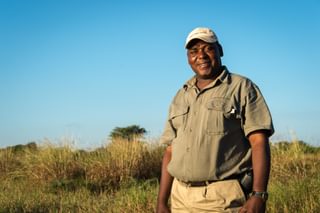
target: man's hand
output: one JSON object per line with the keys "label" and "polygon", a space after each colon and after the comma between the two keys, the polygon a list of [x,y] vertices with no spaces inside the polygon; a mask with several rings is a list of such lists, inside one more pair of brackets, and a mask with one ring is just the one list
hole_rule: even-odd
{"label": "man's hand", "polygon": [[158,203],[156,211],[156,213],[170,213],[171,212],[168,206],[165,204]]}
{"label": "man's hand", "polygon": [[239,213],[264,213],[265,211],[266,205],[265,201],[262,200],[262,198],[254,196],[251,196],[240,210]]}

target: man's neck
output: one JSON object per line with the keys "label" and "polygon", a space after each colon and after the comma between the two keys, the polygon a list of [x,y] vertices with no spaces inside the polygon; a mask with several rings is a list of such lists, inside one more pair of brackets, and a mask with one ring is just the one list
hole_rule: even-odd
{"label": "man's neck", "polygon": [[219,71],[214,72],[215,74],[216,72],[216,74],[208,78],[204,78],[196,77],[197,78],[196,85],[200,90],[204,89],[204,88],[217,79],[218,76],[222,73],[223,69],[224,68],[220,67]]}
{"label": "man's neck", "polygon": [[208,79],[204,79],[198,78],[197,79],[196,85],[199,90],[202,90],[203,89],[208,85],[216,79],[210,79],[212,78]]}

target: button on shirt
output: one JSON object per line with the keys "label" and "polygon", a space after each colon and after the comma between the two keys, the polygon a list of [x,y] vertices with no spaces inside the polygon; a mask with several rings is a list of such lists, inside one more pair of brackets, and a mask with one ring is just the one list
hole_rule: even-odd
{"label": "button on shirt", "polygon": [[271,116],[269,110],[263,97],[257,86],[247,78],[231,73],[225,68],[218,78],[201,91],[196,86],[196,78],[194,77],[187,82],[178,92],[174,98],[170,106],[168,119],[163,134],[160,139],[160,143],[172,145],[172,157],[168,167],[168,171],[173,177],[185,181],[221,180],[241,173],[248,170],[252,169],[251,156],[251,149],[247,136],[252,132],[258,130],[267,130],[270,136],[274,131]]}

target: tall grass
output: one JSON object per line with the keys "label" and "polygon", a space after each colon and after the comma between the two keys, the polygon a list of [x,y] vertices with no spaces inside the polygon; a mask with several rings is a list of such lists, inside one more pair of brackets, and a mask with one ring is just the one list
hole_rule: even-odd
{"label": "tall grass", "polygon": [[[15,212],[58,212],[110,212],[114,213],[131,212],[145,213],[154,212],[160,173],[162,155],[164,148],[156,144],[117,139],[105,146],[92,151],[78,150],[67,143],[56,145],[47,142],[37,146],[10,148],[0,150],[0,213]],[[301,142],[295,141],[290,143],[285,142],[271,145],[272,153],[272,167],[269,188],[270,194],[266,212],[275,213],[287,213],[292,212],[313,213],[320,212],[320,174],[320,149],[313,147]]]}
{"label": "tall grass", "polygon": [[[49,143],[45,143],[35,148],[31,149],[27,148],[17,151],[12,148],[0,150],[0,212],[129,212],[134,209],[153,211],[154,206],[153,201],[156,191],[157,180],[160,175],[161,156],[164,149],[154,144],[137,141],[127,141],[118,139],[105,146],[92,151],[77,150],[68,144],[62,145],[54,145]],[[149,196],[151,192],[154,196]]]}
{"label": "tall grass", "polygon": [[312,147],[300,141],[294,141],[291,143],[279,143],[272,146],[272,164],[271,177],[269,186],[270,196],[270,200],[268,203],[268,208],[269,212],[280,212],[289,213],[293,212],[306,213],[320,212],[320,165],[320,148]]}

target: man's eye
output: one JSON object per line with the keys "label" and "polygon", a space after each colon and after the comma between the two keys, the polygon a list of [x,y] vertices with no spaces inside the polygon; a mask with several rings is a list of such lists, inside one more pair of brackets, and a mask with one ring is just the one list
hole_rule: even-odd
{"label": "man's eye", "polygon": [[198,51],[197,49],[192,49],[188,51],[190,52],[189,53],[192,55],[196,54]]}
{"label": "man's eye", "polygon": [[210,51],[214,50],[214,47],[212,46],[207,46],[206,49],[206,51]]}

